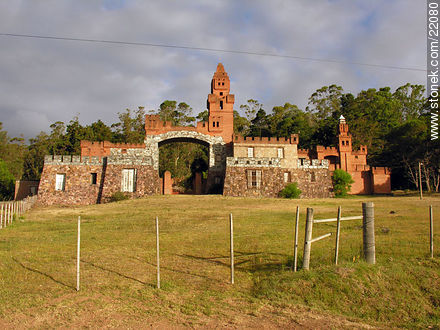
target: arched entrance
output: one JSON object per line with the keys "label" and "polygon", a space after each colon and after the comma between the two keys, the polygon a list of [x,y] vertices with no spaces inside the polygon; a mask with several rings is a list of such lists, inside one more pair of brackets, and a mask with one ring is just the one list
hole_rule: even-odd
{"label": "arched entrance", "polygon": [[170,131],[165,133],[154,135],[146,135],[145,142],[145,151],[152,158],[153,166],[156,171],[159,171],[159,147],[166,144],[176,142],[186,142],[197,143],[206,146],[208,149],[208,174],[206,186],[204,193],[212,191],[214,187],[223,185],[226,166],[226,146],[221,136],[212,136],[190,130],[180,130],[178,131]]}

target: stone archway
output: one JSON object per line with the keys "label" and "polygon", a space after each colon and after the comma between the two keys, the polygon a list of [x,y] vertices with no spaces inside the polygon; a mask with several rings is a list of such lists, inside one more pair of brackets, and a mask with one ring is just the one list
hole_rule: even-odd
{"label": "stone archway", "polygon": [[176,142],[189,142],[198,143],[207,146],[209,151],[208,177],[206,191],[207,193],[214,184],[223,185],[226,168],[226,144],[221,136],[212,136],[194,131],[180,130],[178,131],[170,131],[165,133],[154,135],[146,135],[145,142],[145,151],[147,155],[151,157],[154,169],[159,172],[159,148],[161,144]]}

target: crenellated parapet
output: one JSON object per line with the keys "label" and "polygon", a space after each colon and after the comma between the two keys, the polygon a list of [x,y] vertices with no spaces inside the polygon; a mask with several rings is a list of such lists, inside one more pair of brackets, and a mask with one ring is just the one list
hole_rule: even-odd
{"label": "crenellated parapet", "polygon": [[256,144],[298,144],[298,134],[293,134],[289,137],[244,137],[240,135],[234,135],[233,137],[233,141],[236,145],[237,143]]}
{"label": "crenellated parapet", "polygon": [[280,167],[281,163],[279,158],[262,158],[240,157],[227,157],[226,164],[227,166],[234,167],[267,167],[271,168],[276,167]]}
{"label": "crenellated parapet", "polygon": [[95,156],[88,156],[68,155],[46,155],[44,158],[44,164],[47,165],[102,165],[105,157]]}
{"label": "crenellated parapet", "polygon": [[298,169],[328,169],[330,164],[328,160],[326,159],[321,160],[315,159],[310,160],[304,159],[298,159]]}

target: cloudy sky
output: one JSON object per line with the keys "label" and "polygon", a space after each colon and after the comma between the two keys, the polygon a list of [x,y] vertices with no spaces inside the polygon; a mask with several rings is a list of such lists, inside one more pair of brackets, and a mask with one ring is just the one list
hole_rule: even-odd
{"label": "cloudy sky", "polygon": [[[206,99],[210,89],[210,80],[218,62],[222,62],[231,80],[231,91],[236,97],[235,110],[249,98],[258,99],[269,112],[273,106],[290,102],[304,108],[310,95],[318,88],[334,83],[343,86],[345,91],[356,94],[363,89],[387,86],[395,88],[406,83],[425,84],[425,73],[421,71],[401,70],[316,61],[167,48],[23,38],[0,36],[0,120],[11,136],[31,137],[42,131],[50,131],[49,125],[57,120],[67,122],[78,114],[81,123],[87,124],[100,119],[109,124],[117,121],[117,113],[127,108],[136,109],[139,105],[154,110],[166,99],[183,101],[191,105],[195,114],[206,109]],[[279,54],[293,56],[426,69],[426,1],[410,0],[203,0],[4,0],[0,2],[0,33],[20,34],[149,43]]]}

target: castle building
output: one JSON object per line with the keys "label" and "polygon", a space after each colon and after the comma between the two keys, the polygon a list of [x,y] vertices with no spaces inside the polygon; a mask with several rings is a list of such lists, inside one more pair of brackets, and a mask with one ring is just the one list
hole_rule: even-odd
{"label": "castle building", "polygon": [[[133,198],[162,193],[170,193],[170,177],[169,173],[162,178],[159,177],[159,149],[162,145],[175,142],[194,142],[208,147],[209,153],[208,176],[203,192],[209,192],[213,186],[222,186],[224,196],[277,197],[280,191],[289,183],[296,182],[302,191],[302,198],[323,198],[333,196],[331,175],[334,170],[340,168],[350,173],[355,181],[352,187],[352,194],[390,193],[390,171],[386,168],[370,168],[367,164],[367,149],[364,145],[358,150],[353,151],[351,136],[344,118],[340,118],[338,137],[339,143],[337,147],[327,147],[317,146],[315,150],[298,149],[299,138],[297,134],[286,137],[244,137],[234,134],[234,120],[233,115],[234,95],[230,93],[230,80],[221,63],[219,63],[211,81],[211,92],[208,96],[207,103],[209,116],[207,122],[198,122],[196,127],[177,127],[166,121],[162,121],[158,115],[147,115],[145,119],[145,139],[143,144],[115,144],[107,141],[101,142],[81,141],[81,156],[46,156],[38,191],[38,200],[42,205],[63,204],[91,204],[109,201],[114,193],[121,191]],[[194,191],[201,192],[200,186]]]}

